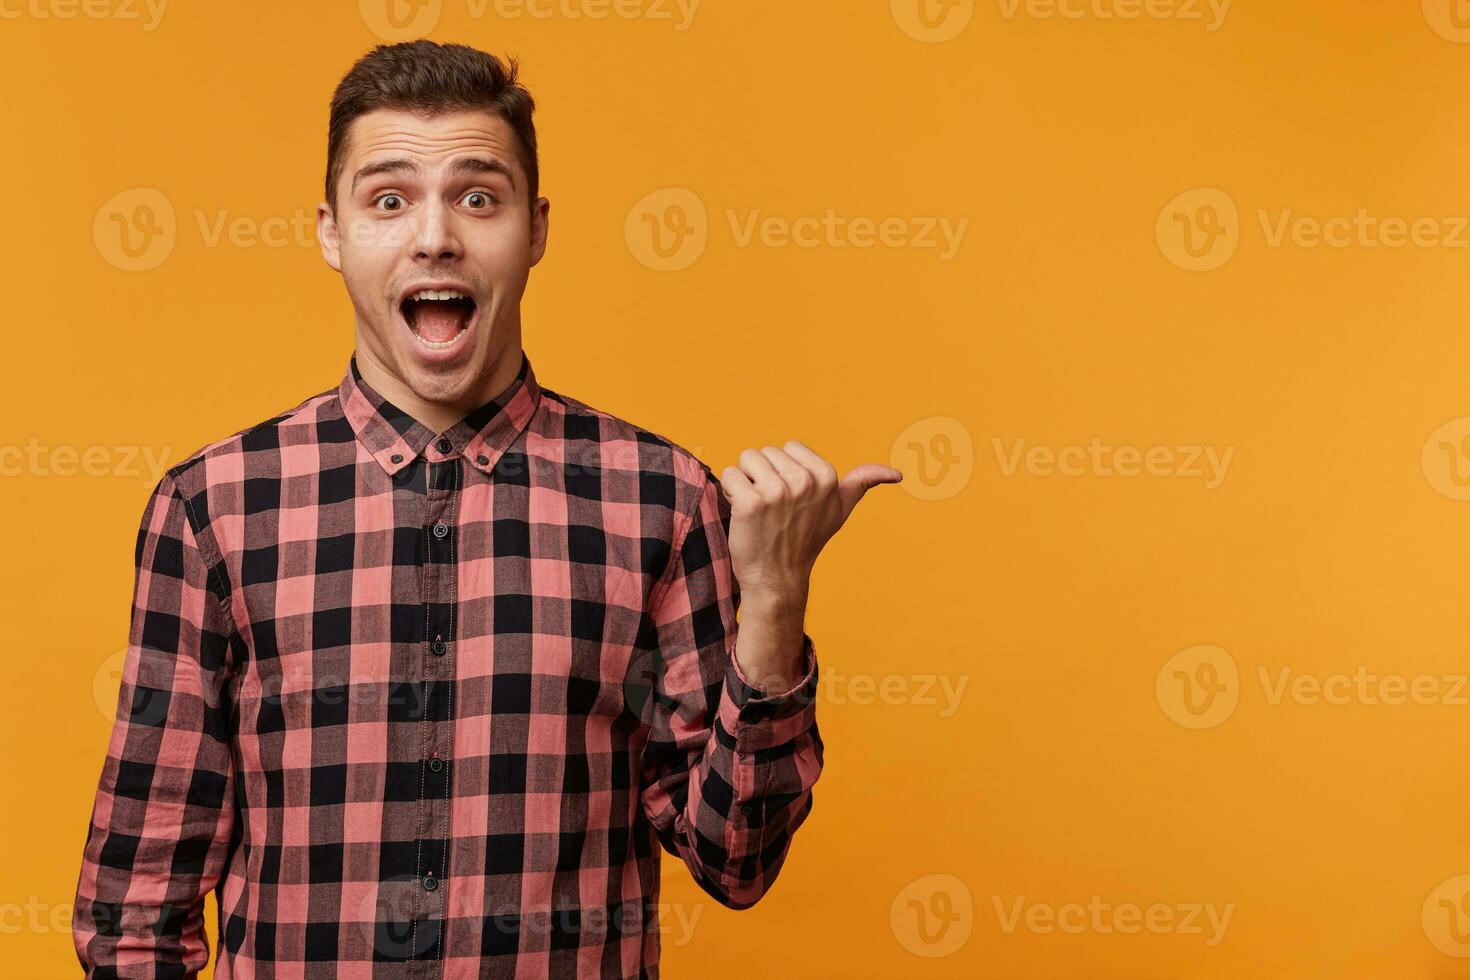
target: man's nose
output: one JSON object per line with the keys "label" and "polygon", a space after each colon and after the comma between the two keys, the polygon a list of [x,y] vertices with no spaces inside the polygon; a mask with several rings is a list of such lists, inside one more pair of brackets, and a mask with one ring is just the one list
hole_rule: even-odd
{"label": "man's nose", "polygon": [[455,226],[452,211],[439,200],[431,199],[421,207],[415,228],[413,246],[415,257],[437,259],[458,257],[461,253],[461,246]]}

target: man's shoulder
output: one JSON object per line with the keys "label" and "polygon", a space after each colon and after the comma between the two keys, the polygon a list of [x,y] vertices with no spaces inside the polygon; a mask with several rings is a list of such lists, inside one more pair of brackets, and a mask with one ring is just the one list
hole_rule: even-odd
{"label": "man's shoulder", "polygon": [[[265,468],[273,472],[278,471],[281,446],[325,439],[336,441],[344,437],[342,433],[333,434],[330,423],[341,422],[341,428],[347,427],[337,399],[338,387],[334,386],[307,397],[293,407],[276,413],[201,446],[168,468],[164,478],[173,481],[187,497],[197,495],[224,481],[239,483],[256,475],[266,459]],[[304,439],[294,439],[284,433],[302,426],[311,426],[316,430]]]}
{"label": "man's shoulder", "polygon": [[687,447],[663,433],[587,403],[574,397],[543,387],[542,392],[550,410],[545,413],[542,434],[565,441],[568,459],[615,470],[664,475],[686,484],[699,484],[708,479],[715,479],[714,473],[704,460],[704,446]]}

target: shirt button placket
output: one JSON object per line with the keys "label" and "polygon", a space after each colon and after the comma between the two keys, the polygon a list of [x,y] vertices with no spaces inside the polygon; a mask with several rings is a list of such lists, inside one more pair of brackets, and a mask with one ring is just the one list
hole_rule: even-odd
{"label": "shirt button placket", "polygon": [[[424,678],[422,772],[420,783],[420,887],[426,918],[442,920],[438,928],[444,928],[445,889],[448,879],[450,778],[452,773],[453,655],[456,628],[457,542],[455,523],[460,475],[457,456],[441,460],[429,459],[427,476],[424,583],[424,632],[421,663]],[[453,448],[449,441],[441,437],[433,447],[446,456]],[[421,955],[435,959],[430,943],[420,941]],[[444,937],[440,935],[438,947],[442,954]]]}

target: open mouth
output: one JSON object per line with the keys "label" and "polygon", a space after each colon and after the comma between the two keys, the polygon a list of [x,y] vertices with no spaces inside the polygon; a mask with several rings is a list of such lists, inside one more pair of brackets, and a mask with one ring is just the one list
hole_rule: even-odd
{"label": "open mouth", "polygon": [[426,289],[411,293],[401,302],[401,311],[410,330],[422,345],[432,350],[441,351],[454,346],[468,329],[474,318],[476,307],[474,300],[466,294],[452,289]]}

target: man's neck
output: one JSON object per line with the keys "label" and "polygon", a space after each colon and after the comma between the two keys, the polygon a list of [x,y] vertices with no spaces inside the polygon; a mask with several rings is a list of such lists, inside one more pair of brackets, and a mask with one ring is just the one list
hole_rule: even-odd
{"label": "man's neck", "polygon": [[390,402],[437,435],[452,427],[476,409],[504,393],[518,377],[523,352],[518,342],[495,355],[495,359],[482,381],[461,398],[452,403],[432,401],[421,397],[406,384],[381,365],[372,354],[359,345],[355,353],[359,370],[365,382]]}

